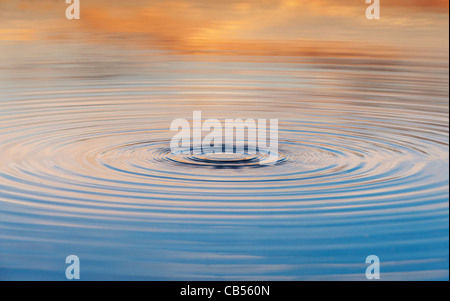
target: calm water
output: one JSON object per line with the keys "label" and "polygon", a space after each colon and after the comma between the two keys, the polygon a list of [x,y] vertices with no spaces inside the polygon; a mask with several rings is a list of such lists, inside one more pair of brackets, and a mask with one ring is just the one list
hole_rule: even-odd
{"label": "calm water", "polygon": [[[91,46],[35,45],[31,48],[4,44],[0,79],[0,280],[65,280],[65,257],[74,253],[81,259],[81,280],[226,280],[365,280],[366,256],[374,254],[380,257],[382,280],[448,279],[449,262],[448,159],[448,57],[441,54],[365,56],[318,55],[278,56],[171,55],[159,52],[98,48]],[[191,119],[193,110],[201,110],[204,118],[279,118],[280,163],[261,167],[252,160],[229,163],[170,153],[170,122],[177,118]]]}

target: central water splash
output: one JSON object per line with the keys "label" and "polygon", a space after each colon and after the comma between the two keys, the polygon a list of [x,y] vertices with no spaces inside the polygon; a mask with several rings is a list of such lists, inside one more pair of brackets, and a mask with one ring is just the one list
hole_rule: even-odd
{"label": "central water splash", "polygon": [[208,153],[210,154],[197,155],[193,155],[192,158],[198,160],[212,162],[220,164],[221,163],[234,163],[247,162],[249,161],[258,159],[258,156],[252,154],[230,153]]}

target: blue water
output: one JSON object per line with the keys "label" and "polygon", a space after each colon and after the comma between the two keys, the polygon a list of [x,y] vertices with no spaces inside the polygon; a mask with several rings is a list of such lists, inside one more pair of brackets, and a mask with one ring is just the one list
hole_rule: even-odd
{"label": "blue water", "polygon": [[[79,46],[78,52],[55,51],[46,56],[46,44],[31,50],[5,44],[9,56],[0,67],[0,280],[65,280],[65,257],[75,253],[81,260],[81,280],[365,280],[366,256],[377,255],[381,262],[381,280],[448,280],[449,263],[448,56],[423,56],[338,57],[324,56],[273,57],[203,56],[114,50],[104,54],[93,46]],[[278,118],[280,163],[262,166],[250,160],[227,164],[170,153],[170,122],[177,118],[191,119],[194,110],[201,110],[203,119],[250,118]]]}

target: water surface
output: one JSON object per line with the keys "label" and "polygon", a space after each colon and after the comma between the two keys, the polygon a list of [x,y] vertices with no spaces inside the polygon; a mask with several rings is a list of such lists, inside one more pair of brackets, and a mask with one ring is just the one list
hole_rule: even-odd
{"label": "water surface", "polygon": [[[382,280],[448,280],[448,179],[448,58],[446,54],[396,55],[381,52],[377,55],[318,53],[291,55],[205,55],[84,45],[34,43],[32,50],[13,44],[4,46],[0,78],[0,280],[65,280],[65,257],[74,254],[80,256],[82,280],[365,280],[366,256],[376,254],[382,262]],[[201,110],[204,118],[254,118],[279,118],[279,141],[280,163],[264,166],[251,159],[225,163],[210,156],[173,155],[170,151],[170,122],[177,118],[191,119],[193,110]]]}

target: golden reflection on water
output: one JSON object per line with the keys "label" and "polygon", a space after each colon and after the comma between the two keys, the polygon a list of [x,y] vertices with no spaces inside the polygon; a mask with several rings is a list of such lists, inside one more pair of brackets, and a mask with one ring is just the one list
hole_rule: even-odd
{"label": "golden reflection on water", "polygon": [[[0,28],[1,43],[10,43],[45,39],[67,41],[75,39],[104,44],[110,43],[127,45],[132,42],[148,48],[205,53],[224,53],[273,54],[279,52],[292,55],[299,51],[304,53],[303,46],[313,51],[315,47],[325,48],[332,52],[341,42],[368,43],[373,45],[396,44],[414,47],[448,48],[448,1],[442,0],[389,1],[382,3],[382,19],[374,21],[365,19],[366,4],[356,1],[310,0],[243,0],[221,1],[193,0],[149,1],[138,0],[130,1],[99,0],[81,1],[81,20],[71,21],[65,19],[66,4],[62,1],[54,0],[30,1],[26,0],[12,1],[2,0],[0,4],[0,17],[2,21]],[[322,47],[314,45],[311,41],[329,42]]]}

